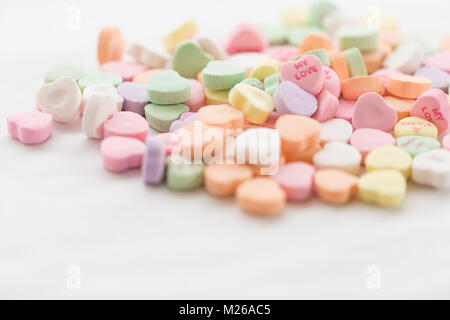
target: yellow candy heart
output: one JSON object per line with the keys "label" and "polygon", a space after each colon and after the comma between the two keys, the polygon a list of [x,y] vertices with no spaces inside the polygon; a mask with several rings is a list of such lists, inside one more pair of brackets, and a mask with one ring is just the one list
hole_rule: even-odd
{"label": "yellow candy heart", "polygon": [[228,104],[228,98],[230,90],[214,90],[206,88],[205,89],[205,101],[206,105],[215,105]]}
{"label": "yellow candy heart", "polygon": [[191,38],[197,33],[198,29],[197,25],[195,21],[189,21],[184,24],[172,32],[163,39],[163,42],[166,48],[169,52],[173,52],[177,45],[183,41]]}
{"label": "yellow candy heart", "polygon": [[397,138],[405,136],[420,136],[429,137],[437,140],[438,131],[435,125],[429,121],[421,118],[415,117],[408,117],[399,121],[396,125],[394,131],[394,136]]}
{"label": "yellow candy heart", "polygon": [[262,81],[266,78],[274,74],[279,72],[281,67],[281,63],[277,60],[273,59],[266,59],[257,64],[257,65],[251,72],[249,76],[251,78],[255,78]]}
{"label": "yellow candy heart", "polygon": [[407,180],[410,177],[411,173],[412,158],[407,152],[398,147],[391,145],[385,145],[375,149],[368,154],[365,160],[366,171],[369,172],[377,170],[384,170],[389,169],[396,170],[402,173]]}
{"label": "yellow candy heart", "polygon": [[229,103],[234,107],[243,112],[247,120],[255,124],[261,124],[265,122],[271,113],[274,109],[273,101],[271,96],[265,92],[259,89],[249,85],[241,83],[235,86],[231,91],[229,97]]}
{"label": "yellow candy heart", "polygon": [[395,207],[401,204],[406,194],[407,185],[406,184],[406,180],[400,172],[395,170],[379,170],[364,174],[359,181],[359,197],[364,201],[386,207]]}

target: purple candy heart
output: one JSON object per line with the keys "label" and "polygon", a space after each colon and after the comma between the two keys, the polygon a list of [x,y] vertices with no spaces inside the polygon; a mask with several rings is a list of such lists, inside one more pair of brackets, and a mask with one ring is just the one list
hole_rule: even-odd
{"label": "purple candy heart", "polygon": [[310,93],[302,89],[294,83],[289,81],[283,81],[275,93],[273,99],[276,109],[279,114],[295,114],[307,116],[311,116],[317,111],[318,105],[317,99]]}
{"label": "purple candy heart", "polygon": [[142,165],[142,174],[144,181],[147,185],[156,185],[162,182],[164,178],[165,169],[166,163],[166,146],[164,140],[160,138],[156,137],[149,137],[146,141],[146,149],[143,160]]}
{"label": "purple candy heart", "polygon": [[129,82],[125,82],[117,87],[118,94],[124,98],[123,111],[129,111],[137,113],[144,116],[145,112],[144,110],[145,106],[149,103],[146,91],[146,84],[141,83]]}
{"label": "purple candy heart", "polygon": [[444,71],[440,69],[433,67],[423,67],[421,68],[415,72],[414,76],[426,78],[432,81],[432,88],[435,88],[440,89],[448,93],[448,89],[450,85],[450,75]]}

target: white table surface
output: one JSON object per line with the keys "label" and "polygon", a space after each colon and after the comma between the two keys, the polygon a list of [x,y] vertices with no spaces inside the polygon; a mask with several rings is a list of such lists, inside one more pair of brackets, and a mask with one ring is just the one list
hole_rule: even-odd
{"label": "white table surface", "polygon": [[[218,200],[201,191],[182,193],[171,192],[164,186],[153,188],[145,187],[137,170],[121,175],[110,174],[102,168],[98,142],[87,139],[79,131],[79,125],[55,125],[53,137],[41,146],[29,147],[8,137],[5,118],[9,113],[34,109],[34,92],[42,82],[43,74],[52,64],[60,62],[78,63],[88,70],[96,70],[96,38],[101,26],[114,24],[121,27],[126,38],[152,42],[177,24],[192,17],[209,33],[224,35],[225,29],[241,21],[276,23],[278,11],[296,2],[279,1],[273,4],[257,1],[125,1],[26,1],[0,0],[0,6],[0,179],[0,298],[140,298],[231,298],[235,299],[248,298],[450,298],[450,195],[448,191],[435,191],[411,185],[404,205],[396,210],[381,209],[356,202],[342,208],[332,207],[314,200],[304,204],[290,204],[284,214],[276,219],[257,219],[241,212],[232,199]],[[340,1],[348,14],[361,13],[370,4],[377,3],[383,12],[401,17],[405,33],[425,37],[437,43],[443,34],[450,33],[448,17],[450,3],[446,1]],[[70,6],[81,9],[80,28],[67,28]],[[79,270],[80,288],[71,291],[67,284]],[[373,291],[366,281],[375,278],[381,280]]]}

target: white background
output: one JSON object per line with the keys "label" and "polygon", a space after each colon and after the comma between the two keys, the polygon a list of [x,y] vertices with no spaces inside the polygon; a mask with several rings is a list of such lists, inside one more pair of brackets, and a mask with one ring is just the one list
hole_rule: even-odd
{"label": "white background", "polygon": [[[289,205],[284,215],[276,219],[257,219],[241,212],[232,199],[220,200],[210,197],[203,191],[176,194],[165,187],[149,188],[144,186],[137,171],[116,175],[105,172],[102,168],[98,142],[87,139],[80,133],[78,124],[67,126],[55,124],[53,137],[43,145],[32,147],[22,145],[7,135],[5,117],[11,112],[34,110],[34,91],[41,85],[44,73],[56,62],[78,63],[89,71],[96,71],[96,41],[99,30],[106,25],[120,25],[126,38],[148,42],[157,40],[182,21],[195,17],[203,31],[223,36],[228,28],[241,21],[277,23],[280,10],[297,2],[282,1],[177,1],[171,0],[129,1],[32,1],[0,0],[0,269],[0,298],[331,298],[450,298],[450,195],[447,191],[438,192],[411,185],[404,206],[395,210],[385,210],[355,202],[342,208],[328,206],[316,200],[303,204]],[[426,37],[436,43],[446,33],[450,33],[449,22],[450,2],[441,0],[415,1],[359,1],[340,1],[345,12],[358,17],[369,5],[378,5],[384,13],[399,16],[406,34]],[[69,6],[81,9],[80,29],[67,28]],[[380,272],[381,288],[371,291],[366,282],[379,274],[370,273],[370,265]],[[76,270],[81,271],[81,289],[69,290],[66,282],[77,276]],[[308,2],[297,1],[300,7]]]}

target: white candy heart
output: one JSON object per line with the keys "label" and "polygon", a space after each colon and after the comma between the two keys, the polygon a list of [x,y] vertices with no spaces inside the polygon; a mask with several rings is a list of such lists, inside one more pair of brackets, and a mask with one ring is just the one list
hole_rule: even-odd
{"label": "white candy heart", "polygon": [[70,77],[62,77],[55,81],[44,85],[37,91],[36,96],[37,104],[43,111],[52,115],[54,120],[63,123],[67,123],[73,120],[79,112],[81,103],[81,91],[76,81]]}
{"label": "white candy heart", "polygon": [[91,96],[87,102],[83,115],[82,120],[82,130],[85,135],[90,138],[99,139],[103,139],[103,125],[113,114],[117,112],[117,105],[113,98],[110,94],[104,94],[96,93]]}
{"label": "white candy heart", "polygon": [[163,52],[159,52],[158,50],[151,49],[146,46],[136,43],[131,43],[127,49],[127,53],[137,61],[143,64],[152,69],[157,68],[164,68],[169,60],[167,56]]}
{"label": "white candy heart", "polygon": [[441,189],[442,188],[450,188],[450,151],[443,149],[439,149],[427,152],[426,152],[419,155],[414,158],[412,164],[412,180],[419,184],[430,186]]}
{"label": "white candy heart", "polygon": [[88,100],[89,100],[91,96],[97,93],[111,95],[117,106],[117,111],[121,111],[122,109],[124,100],[122,96],[119,95],[117,89],[113,85],[104,83],[99,83],[101,84],[97,84],[86,87],[83,92],[81,102],[81,112],[82,114],[84,110]]}
{"label": "white candy heart", "polygon": [[328,169],[326,168],[338,169],[354,174],[359,174],[360,170],[361,158],[361,154],[353,147],[347,144],[340,142],[331,142],[326,144],[323,149],[314,155],[313,161],[315,166],[319,169]]}
{"label": "white candy heart", "polygon": [[215,60],[224,60],[226,56],[224,51],[216,41],[211,38],[207,36],[198,36],[196,39],[198,43],[202,49],[205,53],[209,53]]}
{"label": "white candy heart", "polygon": [[347,121],[343,119],[332,119],[321,123],[321,139],[322,143],[339,142],[348,143],[351,137],[353,132],[353,128],[351,124]]}

